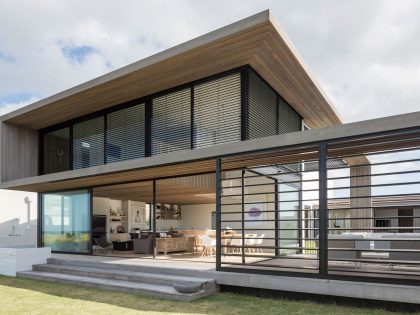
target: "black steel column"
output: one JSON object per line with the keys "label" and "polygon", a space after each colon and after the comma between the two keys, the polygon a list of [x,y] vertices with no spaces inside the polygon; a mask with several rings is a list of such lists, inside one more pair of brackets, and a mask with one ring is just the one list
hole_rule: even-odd
{"label": "black steel column", "polygon": [[242,238],[241,247],[242,263],[245,264],[245,249],[246,251],[245,244],[245,186],[245,180],[244,178],[245,174],[245,170],[241,170],[241,197],[242,195],[241,202],[241,207],[242,211],[241,216],[241,220]]}
{"label": "black steel column", "polygon": [[221,237],[221,194],[222,190],[221,181],[221,158],[216,158],[216,270],[219,271],[221,270],[221,244],[222,246]]}
{"label": "black steel column", "polygon": [[278,179],[275,179],[275,256],[279,256],[279,239],[280,235],[279,234],[279,214],[280,216],[279,209],[279,194],[278,183]]}
{"label": "black steel column", "polygon": [[73,124],[68,128],[70,128],[69,133],[70,131],[69,148],[69,170],[73,170],[74,168],[74,145]]}
{"label": "black steel column", "polygon": [[153,108],[152,101],[153,100],[149,99],[145,101],[145,156],[148,157],[152,155],[152,124]]}
{"label": "black steel column", "polygon": [[194,87],[193,85],[190,89],[190,100],[191,104],[190,109],[190,148],[193,149],[194,149],[195,143],[194,139],[195,135],[194,128]]}
{"label": "black steel column", "polygon": [[104,117],[104,142],[103,158],[104,164],[107,164],[107,153],[108,149],[107,145],[108,139],[107,135],[108,123],[108,115],[106,114],[102,117]]}
{"label": "black steel column", "polygon": [[153,243],[153,258],[156,258],[157,253],[156,244],[156,181],[157,180],[153,179],[152,192],[152,212],[153,214],[151,220],[152,218],[152,231],[154,235],[155,239]]}
{"label": "black steel column", "polygon": [[322,276],[326,276],[328,273],[328,217],[327,182],[327,144],[322,142],[319,146],[319,213],[319,246],[318,250],[319,256],[319,274]]}

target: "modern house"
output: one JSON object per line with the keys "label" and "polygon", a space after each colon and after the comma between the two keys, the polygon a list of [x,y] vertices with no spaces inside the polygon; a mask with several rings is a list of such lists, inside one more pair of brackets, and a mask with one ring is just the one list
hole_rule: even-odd
{"label": "modern house", "polygon": [[[420,277],[420,238],[418,220],[420,157],[419,143],[420,113],[385,118],[343,125],[339,115],[268,10],[252,16],[0,117],[1,147],[0,188],[38,193],[38,247],[51,247],[54,253],[97,255],[178,261],[208,264],[220,284],[408,302],[415,303]],[[103,245],[103,241],[112,243],[112,250]]]}

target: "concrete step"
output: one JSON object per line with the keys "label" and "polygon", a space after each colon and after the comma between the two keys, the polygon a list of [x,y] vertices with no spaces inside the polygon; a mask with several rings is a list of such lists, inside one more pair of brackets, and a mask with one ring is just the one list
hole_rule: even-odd
{"label": "concrete step", "polygon": [[83,276],[59,273],[36,271],[25,271],[17,273],[17,277],[34,279],[44,281],[72,284],[84,287],[98,288],[108,290],[119,291],[139,294],[161,298],[188,302],[199,298],[213,294],[216,290],[211,290],[201,289],[200,291],[193,293],[180,293],[171,286],[129,281]]}
{"label": "concrete step", "polygon": [[175,283],[195,283],[201,285],[202,290],[217,290],[216,281],[212,279],[164,274],[158,273],[151,273],[132,271],[117,269],[105,269],[97,265],[95,268],[91,267],[76,266],[59,264],[42,264],[33,266],[33,271],[64,274],[87,277],[92,277],[96,278],[120,280],[125,281],[138,282],[150,284],[163,285],[171,286]]}
{"label": "concrete step", "polygon": [[207,278],[211,279],[214,277],[206,275],[207,273],[200,270],[190,269],[180,267],[176,267],[141,265],[119,263],[105,262],[101,262],[92,260],[74,259],[50,258],[47,260],[47,264],[74,266],[95,268],[108,269],[114,269],[137,272],[154,273],[172,275],[194,277]]}

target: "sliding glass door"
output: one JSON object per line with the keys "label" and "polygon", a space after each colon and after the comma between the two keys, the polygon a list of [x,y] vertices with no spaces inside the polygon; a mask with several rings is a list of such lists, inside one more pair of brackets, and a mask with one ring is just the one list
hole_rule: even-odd
{"label": "sliding glass door", "polygon": [[91,225],[90,221],[91,215],[91,195],[88,189],[61,192],[47,193],[41,194],[41,241],[43,247],[51,247],[52,251],[75,253],[90,253],[90,245]]}

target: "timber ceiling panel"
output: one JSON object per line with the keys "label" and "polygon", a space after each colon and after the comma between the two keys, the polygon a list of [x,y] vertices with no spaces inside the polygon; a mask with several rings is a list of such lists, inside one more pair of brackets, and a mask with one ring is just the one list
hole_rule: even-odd
{"label": "timber ceiling panel", "polygon": [[[158,203],[187,204],[204,204],[215,203],[215,190],[203,187],[194,187],[187,185],[181,185],[175,182],[166,180],[160,180],[156,182],[156,198]],[[120,200],[126,200],[141,201],[151,203],[153,198],[152,195],[152,181],[145,182],[142,182],[108,186],[95,188],[92,194],[96,197],[102,197]]]}

